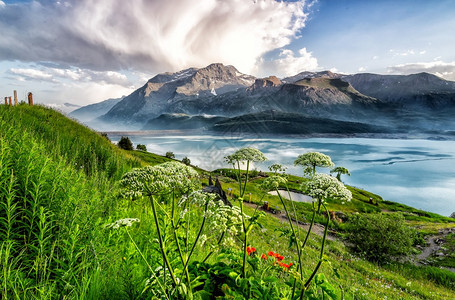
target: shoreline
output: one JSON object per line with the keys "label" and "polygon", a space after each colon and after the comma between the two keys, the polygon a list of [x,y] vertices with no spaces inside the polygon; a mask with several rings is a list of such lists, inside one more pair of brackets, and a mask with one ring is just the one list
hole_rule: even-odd
{"label": "shoreline", "polygon": [[391,139],[395,140],[399,139],[408,140],[455,141],[455,135],[439,133],[438,134],[418,133],[349,133],[345,134],[331,133],[294,134],[265,134],[245,133],[236,135],[233,133],[228,132],[224,134],[216,131],[203,131],[195,129],[177,130],[129,130],[98,131],[113,136],[122,136],[126,135],[133,136],[154,136],[158,137],[163,136],[190,136],[194,135],[203,136],[210,136],[236,138],[291,138],[300,139],[323,138],[356,138],[379,139]]}

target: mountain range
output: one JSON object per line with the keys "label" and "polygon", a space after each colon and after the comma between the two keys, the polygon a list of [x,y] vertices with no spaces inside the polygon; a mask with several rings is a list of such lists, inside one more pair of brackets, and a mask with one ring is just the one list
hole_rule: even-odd
{"label": "mountain range", "polygon": [[216,63],[203,68],[191,68],[174,73],[158,74],[130,95],[117,99],[111,99],[73,111],[70,115],[98,129],[107,130],[145,129],[150,130],[175,129],[197,129],[213,131],[231,131],[242,127],[242,132],[264,132],[273,134],[344,133],[407,133],[412,132],[453,134],[455,122],[453,115],[455,111],[455,82],[448,81],[431,74],[423,73],[408,75],[382,75],[365,73],[349,75],[333,73],[329,71],[317,72],[303,72],[290,77],[280,79],[275,76],[257,78],[241,73],[234,67]]}

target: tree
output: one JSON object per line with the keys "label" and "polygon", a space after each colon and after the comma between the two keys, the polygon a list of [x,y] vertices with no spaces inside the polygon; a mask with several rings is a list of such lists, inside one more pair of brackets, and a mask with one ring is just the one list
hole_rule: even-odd
{"label": "tree", "polygon": [[122,136],[118,143],[118,147],[125,150],[133,150],[133,145],[130,139],[127,137]]}
{"label": "tree", "polygon": [[169,152],[166,152],[165,156],[168,158],[175,159],[175,156],[173,152],[167,151]]}
{"label": "tree", "polygon": [[146,146],[142,144],[138,144],[136,147],[137,150],[146,151],[147,151]]}
{"label": "tree", "polygon": [[329,172],[332,173],[337,173],[336,177],[340,182],[341,180],[341,174],[345,174],[349,176],[350,176],[350,172],[344,167],[337,167],[333,169]]}
{"label": "tree", "polygon": [[333,167],[334,165],[330,157],[324,154],[317,152],[309,152],[298,156],[296,160],[294,161],[294,165],[299,165],[304,167],[304,174],[308,174],[313,177],[316,172],[316,167]]}
{"label": "tree", "polygon": [[189,158],[185,156],[182,160],[182,164],[183,163],[186,165],[190,165],[191,163],[190,159]]}

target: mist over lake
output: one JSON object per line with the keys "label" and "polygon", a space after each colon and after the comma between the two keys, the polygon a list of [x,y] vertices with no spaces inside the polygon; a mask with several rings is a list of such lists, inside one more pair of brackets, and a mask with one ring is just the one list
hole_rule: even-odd
{"label": "mist over lake", "polygon": [[[287,167],[287,173],[302,176],[303,169],[292,165],[297,156],[306,152],[317,151],[329,155],[336,166],[346,167],[351,172],[351,176],[342,175],[342,180],[347,184],[373,192],[381,196],[386,200],[394,201],[432,212],[447,216],[455,211],[455,152],[455,141],[439,141],[420,139],[387,139],[353,138],[246,138],[228,136],[194,135],[160,136],[138,134],[129,136],[134,144],[145,144],[148,151],[163,155],[168,151],[172,151],[178,160],[186,156],[190,159],[192,164],[208,170],[212,170],[230,166],[225,163],[223,157],[232,153],[240,147],[250,146],[258,148],[265,154],[269,161],[253,166],[257,169],[267,171],[267,167],[273,163],[281,163]],[[108,134],[112,141],[119,141],[120,135]],[[318,171],[328,173],[329,169],[319,168]]]}

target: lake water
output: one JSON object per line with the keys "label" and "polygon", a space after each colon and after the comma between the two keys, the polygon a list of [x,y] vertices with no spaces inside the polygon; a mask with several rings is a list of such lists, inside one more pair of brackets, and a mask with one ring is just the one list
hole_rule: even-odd
{"label": "lake water", "polygon": [[[288,167],[287,172],[291,174],[302,175],[302,169],[294,166],[293,161],[301,154],[311,151],[317,151],[329,155],[336,166],[342,166],[349,169],[351,176],[342,176],[342,180],[347,184],[367,190],[380,195],[386,200],[398,202],[418,208],[448,216],[455,211],[455,141],[440,141],[420,139],[389,139],[355,138],[245,138],[231,136],[183,135],[161,136],[137,133],[128,135],[134,144],[140,143],[146,145],[148,151],[163,155],[168,151],[173,151],[177,159],[187,156],[193,164],[208,170],[230,166],[224,163],[223,157],[242,147],[249,146],[259,148],[270,161],[253,166],[259,170],[265,170],[273,163],[280,163]],[[118,141],[121,136],[114,134],[108,134],[112,141]],[[328,173],[328,169],[319,168],[318,171]]]}
{"label": "lake water", "polygon": [[[279,190],[280,195],[284,198],[289,199],[293,201],[299,202],[303,202],[312,203],[313,200],[312,197],[303,194],[290,191],[283,190]],[[274,195],[278,195],[276,190],[273,191],[270,191],[269,194]]]}

